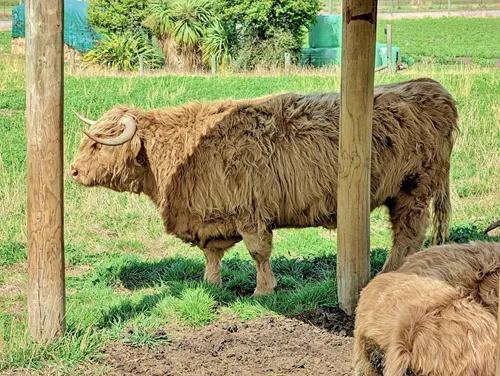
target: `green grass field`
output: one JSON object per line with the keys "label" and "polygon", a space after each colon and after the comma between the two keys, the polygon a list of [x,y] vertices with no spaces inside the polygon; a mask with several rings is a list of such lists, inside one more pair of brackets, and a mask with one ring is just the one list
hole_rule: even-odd
{"label": "green grass field", "polygon": [[[410,0],[380,0],[378,3],[378,13],[403,12],[448,11],[448,2],[443,0],[434,1],[430,0],[422,1],[419,2]],[[461,0],[451,0],[450,4],[450,8],[452,11],[465,10],[493,10],[498,9],[498,3],[494,0],[471,0],[467,1]],[[322,0],[324,13],[341,13],[342,9],[342,0]]]}
{"label": "green grass field", "polygon": [[[250,320],[268,313],[283,315],[315,308],[336,306],[336,233],[321,229],[277,230],[272,262],[278,285],[275,294],[251,299],[255,281],[254,265],[241,243],[224,258],[222,275],[224,287],[220,289],[201,283],[204,265],[202,252],[164,234],[162,223],[153,205],[145,198],[98,189],[88,189],[72,183],[68,177],[68,166],[82,137],[81,125],[71,112],[73,108],[94,119],[115,104],[130,104],[147,108],[176,105],[192,100],[211,100],[228,97],[249,98],[286,90],[301,92],[338,91],[340,83],[339,75],[317,76],[229,77],[115,77],[81,76],[65,78],[65,231],[67,306],[67,334],[51,345],[34,344],[28,337],[26,327],[26,183],[25,86],[24,57],[10,56],[9,33],[0,32],[0,199],[0,370],[28,369],[75,374],[105,372],[92,362],[99,358],[102,349],[118,341],[127,341],[143,346],[167,346],[170,327],[206,325],[228,313]],[[394,82],[426,76],[439,80],[457,99],[461,122],[461,132],[452,157],[452,240],[461,242],[482,238],[481,231],[489,223],[500,218],[500,124],[500,69],[477,66],[445,66],[425,64],[392,76],[376,74],[376,83]],[[377,210],[371,215],[372,272],[376,272],[382,265],[391,240],[385,210]],[[500,53],[487,55],[488,39],[491,51],[496,48],[491,33],[480,48],[469,50],[477,56],[500,57]],[[148,329],[166,328],[167,337],[152,337]],[[141,328],[131,335],[123,331],[129,327]],[[442,37],[439,43],[447,47],[450,39]],[[407,28],[402,24],[395,24],[394,31]],[[411,21],[412,28],[419,29],[417,21]],[[414,51],[425,50],[420,46],[415,46]]]}
{"label": "green grass field", "polygon": [[456,63],[455,57],[470,57],[473,63],[492,67],[500,58],[500,43],[492,42],[500,37],[500,19],[494,18],[475,18],[454,17],[436,19],[430,18],[398,20],[389,20],[379,21],[377,27],[377,40],[385,43],[384,29],[388,22],[392,25],[393,45],[400,47],[402,55],[412,57],[417,61],[427,58],[434,58],[438,64]]}

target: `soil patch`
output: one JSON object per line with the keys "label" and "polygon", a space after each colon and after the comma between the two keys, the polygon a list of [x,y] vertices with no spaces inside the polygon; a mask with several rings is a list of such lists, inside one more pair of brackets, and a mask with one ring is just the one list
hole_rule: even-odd
{"label": "soil patch", "polygon": [[295,318],[306,323],[308,323],[327,330],[341,336],[346,336],[353,337],[354,325],[354,317],[348,316],[340,308],[317,308],[313,311],[302,312],[293,316]]}
{"label": "soil patch", "polygon": [[[214,323],[205,327],[193,329],[185,327],[178,333],[181,337],[173,339],[172,343],[155,350],[135,347],[122,343],[107,349],[107,356],[103,359],[113,370],[108,374],[117,375],[169,375],[217,376],[226,375],[251,376],[270,375],[314,375],[349,376],[353,374],[352,360],[353,338],[332,333],[327,330],[294,318],[280,318],[271,316],[248,322],[232,320]],[[310,313],[307,320],[318,321],[317,317],[329,317],[325,322],[333,318],[334,312],[321,312],[321,314]],[[346,333],[353,330],[342,328]]]}

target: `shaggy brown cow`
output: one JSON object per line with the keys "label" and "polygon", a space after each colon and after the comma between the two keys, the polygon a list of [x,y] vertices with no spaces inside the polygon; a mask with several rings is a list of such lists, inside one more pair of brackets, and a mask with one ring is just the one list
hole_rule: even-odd
{"label": "shaggy brown cow", "polygon": [[[86,186],[103,186],[114,190],[147,194],[157,206],[167,232],[201,248],[207,259],[205,280],[221,285],[220,263],[225,251],[242,239],[257,265],[257,286],[254,294],[273,292],[275,280],[269,261],[272,247],[272,229],[288,227],[299,228],[317,226],[336,228],[340,95],[331,93],[313,95],[283,94],[253,101],[221,101],[209,104],[194,102],[180,107],[146,111],[120,106],[111,109],[96,122],[81,118],[92,125],[83,141],[71,168],[73,179]],[[419,79],[401,83],[376,86],[374,101],[371,176],[371,209],[384,205],[388,206],[393,233],[393,248],[384,269],[388,271],[399,266],[404,257],[421,249],[427,226],[430,200],[434,198],[434,241],[439,242],[446,236],[450,209],[449,190],[450,157],[457,128],[457,113],[454,100],[440,84],[430,79]]]}
{"label": "shaggy brown cow", "polygon": [[356,376],[403,376],[407,375],[430,376],[493,376],[495,372],[495,361],[498,296],[498,283],[500,264],[500,243],[473,242],[463,245],[453,244],[433,247],[410,256],[398,270],[375,277],[362,291],[356,312],[355,335],[355,354]]}

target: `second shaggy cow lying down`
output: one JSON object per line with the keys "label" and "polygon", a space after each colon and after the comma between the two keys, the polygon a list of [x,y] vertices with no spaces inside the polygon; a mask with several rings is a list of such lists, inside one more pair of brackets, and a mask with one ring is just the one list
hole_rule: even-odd
{"label": "second shaggy cow lying down", "polygon": [[379,275],[362,291],[357,311],[355,330],[355,351],[356,375],[371,376],[379,375],[392,376],[416,375],[423,376],[493,376],[495,368],[496,331],[497,326],[498,284],[500,261],[500,243],[472,242],[464,245],[453,244],[434,247],[410,256],[397,271]]}

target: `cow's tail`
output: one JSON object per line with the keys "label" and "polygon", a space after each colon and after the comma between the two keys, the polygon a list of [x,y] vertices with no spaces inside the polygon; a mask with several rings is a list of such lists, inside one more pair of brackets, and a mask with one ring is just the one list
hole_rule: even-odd
{"label": "cow's tail", "polygon": [[406,310],[406,319],[402,320],[398,319],[395,327],[391,334],[392,338],[391,343],[385,354],[384,376],[405,376],[410,369],[411,365],[413,342],[418,333],[421,328],[421,323],[426,313],[425,310],[413,305],[409,310]]}
{"label": "cow's tail", "polygon": [[449,233],[449,222],[451,210],[450,187],[450,172],[448,168],[443,179],[443,181],[433,201],[433,220],[432,243],[434,245],[441,244],[447,241]]}

